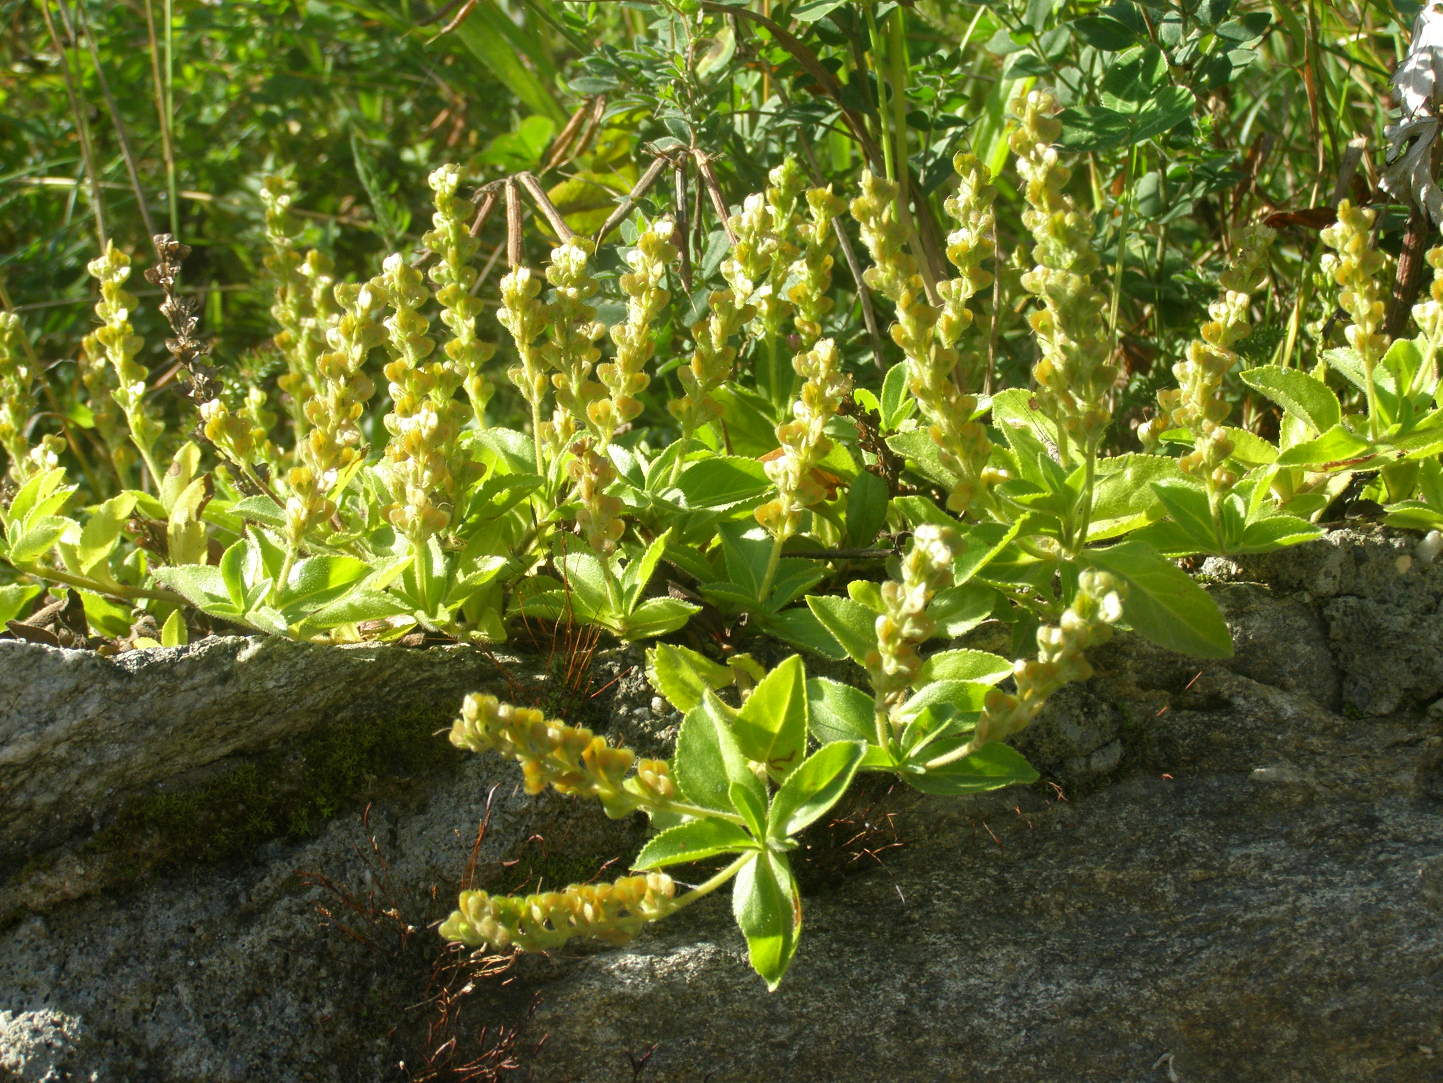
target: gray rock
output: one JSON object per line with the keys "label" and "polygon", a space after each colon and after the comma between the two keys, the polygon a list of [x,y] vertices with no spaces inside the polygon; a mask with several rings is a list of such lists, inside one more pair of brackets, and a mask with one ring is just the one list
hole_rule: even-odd
{"label": "gray rock", "polygon": [[[494,977],[441,945],[434,932],[463,879],[488,890],[532,889],[619,872],[640,841],[640,824],[608,821],[587,804],[519,793],[515,768],[483,756],[400,777],[302,839],[278,834],[221,862],[177,863],[134,883],[63,903],[51,898],[0,932],[0,1066],[21,1078],[116,1080],[387,1080],[518,1070],[534,1080],[958,1079],[1423,1081],[1443,1078],[1443,1022],[1438,1013],[1443,932],[1443,709],[1421,652],[1396,696],[1383,669],[1390,644],[1344,630],[1397,629],[1398,612],[1426,614],[1439,600],[1435,571],[1384,572],[1408,542],[1335,536],[1267,565],[1242,562],[1214,589],[1237,637],[1238,657],[1221,663],[1181,658],[1124,636],[1094,654],[1098,677],[1057,697],[1023,742],[1048,782],[967,800],[925,799],[900,787],[865,786],[808,835],[797,859],[807,912],[800,954],[778,994],[751,974],[725,898],[700,904],[647,931],[629,946],[525,957]],[[653,745],[676,720],[657,713],[632,651],[598,660],[585,688],[567,679],[544,695],[557,712]],[[486,675],[449,673],[457,657],[393,652],[426,676],[390,678],[408,696]],[[50,804],[67,830],[46,837],[83,855],[91,824],[63,796]],[[130,719],[172,727],[171,708],[146,707],[122,680]],[[339,679],[317,662],[311,684],[356,682],[345,653],[331,652]],[[228,755],[260,755],[298,737],[281,728]],[[1438,630],[1419,625],[1405,650],[1439,653]],[[281,684],[299,705],[345,691]],[[14,734],[36,730],[4,695]],[[77,760],[89,770],[115,771],[93,748]],[[518,687],[526,674],[512,666],[492,679]],[[371,709],[334,700],[334,718]],[[222,698],[245,698],[216,672]],[[198,727],[203,707],[174,707]],[[191,761],[181,777],[216,767]]]}

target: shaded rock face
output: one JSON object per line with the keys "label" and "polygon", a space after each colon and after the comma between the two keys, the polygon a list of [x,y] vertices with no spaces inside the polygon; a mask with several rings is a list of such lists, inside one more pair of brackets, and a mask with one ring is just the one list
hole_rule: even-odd
{"label": "shaded rock face", "polygon": [[[1443,1079],[1443,710],[1439,610],[1443,581],[1435,567],[1399,567],[1412,542],[1339,533],[1324,542],[1245,563],[1209,562],[1211,586],[1235,633],[1237,658],[1204,664],[1122,637],[1094,656],[1100,676],[1059,696],[1019,743],[1051,782],[963,801],[866,794],[811,836],[798,864],[807,911],[800,953],[779,993],[769,995],[750,969],[724,899],[690,908],[619,949],[523,958],[503,979],[472,978],[426,927],[449,912],[461,877],[492,890],[589,878],[606,859],[634,854],[640,829],[566,800],[521,795],[512,766],[474,756],[374,800],[363,819],[352,807],[306,841],[274,841],[230,862],[169,868],[127,888],[26,913],[0,934],[0,1067],[20,1079],[334,1080],[426,1078],[426,1063],[451,1072],[469,1059],[540,1080],[954,1079],[1416,1081]],[[607,661],[606,691],[588,702],[628,740],[654,741],[674,720],[655,710],[633,655]]]}

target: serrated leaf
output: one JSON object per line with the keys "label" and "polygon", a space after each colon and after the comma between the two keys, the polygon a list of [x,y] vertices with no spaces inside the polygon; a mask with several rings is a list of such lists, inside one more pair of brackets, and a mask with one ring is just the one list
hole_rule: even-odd
{"label": "serrated leaf", "polygon": [[713,456],[693,462],[683,469],[676,483],[688,508],[728,509],[753,500],[759,501],[771,490],[771,483],[761,462],[755,459],[739,456]]}
{"label": "serrated leaf", "polygon": [[763,851],[744,865],[736,876],[733,891],[733,913],[747,941],[749,960],[753,968],[766,982],[769,990],[776,989],[795,955],[802,919],[801,905],[790,868],[784,857],[771,851]]}
{"label": "serrated leaf", "polygon": [[1146,544],[1128,540],[1105,549],[1088,550],[1081,556],[1088,564],[1113,573],[1126,582],[1127,588],[1123,601],[1123,617],[1139,635],[1169,649],[1208,658],[1227,658],[1233,654],[1230,634],[1216,603],[1186,574]]}
{"label": "serrated leaf", "polygon": [[805,749],[808,717],[805,670],[799,655],[792,655],[770,671],[757,685],[742,705],[733,725],[733,731],[742,753],[752,760],[765,765],[774,778],[783,779],[800,761]]}
{"label": "serrated leaf", "polygon": [[907,784],[924,793],[942,796],[957,796],[994,790],[1017,784],[1027,784],[1037,780],[1038,774],[1019,752],[1000,742],[989,742],[973,753],[957,761],[919,774],[905,773],[900,775]]}
{"label": "serrated leaf", "polygon": [[1239,375],[1242,380],[1290,414],[1303,420],[1317,433],[1324,433],[1341,421],[1341,406],[1335,393],[1320,380],[1300,370],[1268,365],[1242,371]]}
{"label": "serrated leaf", "polygon": [[877,647],[875,628],[876,614],[853,600],[831,596],[807,596],[806,603],[821,623],[853,660],[864,665],[865,657]]}
{"label": "serrated leaf", "polygon": [[680,863],[702,860],[721,854],[755,848],[758,842],[745,830],[732,822],[716,819],[701,819],[666,829],[648,841],[632,863],[632,868],[638,870],[659,868]]}
{"label": "serrated leaf", "polygon": [[934,654],[925,660],[916,680],[916,685],[925,685],[933,681],[958,680],[993,685],[1012,675],[1012,663],[1004,657],[989,652],[972,649],[953,649]]}
{"label": "serrated leaf", "polygon": [[767,836],[774,841],[781,841],[799,832],[825,814],[845,793],[862,761],[867,743],[860,741],[838,741],[826,744],[806,758],[784,781],[773,797],[767,819]]}
{"label": "serrated leaf", "polygon": [[1336,424],[1315,439],[1295,444],[1282,451],[1275,462],[1280,466],[1339,466],[1351,460],[1369,457],[1374,453],[1373,445],[1367,440],[1352,433],[1341,424]]}
{"label": "serrated leaf", "polygon": [[855,687],[827,678],[810,678],[806,684],[808,699],[811,734],[822,744],[837,741],[872,741],[876,740],[875,707],[873,698]]}
{"label": "serrated leaf", "polygon": [[684,714],[700,704],[706,690],[716,691],[731,684],[732,672],[725,666],[715,662],[687,647],[668,644],[660,644],[647,650],[647,676],[651,686],[676,709]]}

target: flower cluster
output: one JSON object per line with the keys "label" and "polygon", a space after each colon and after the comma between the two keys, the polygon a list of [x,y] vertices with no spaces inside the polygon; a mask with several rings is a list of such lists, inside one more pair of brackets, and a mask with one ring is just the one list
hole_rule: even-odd
{"label": "flower cluster", "polygon": [[108,241],[104,254],[87,264],[87,270],[100,283],[101,299],[94,309],[102,324],[90,335],[92,356],[104,355],[116,376],[112,396],[124,415],[134,444],[156,484],[164,475],[155,458],[155,448],[162,434],[162,425],[149,411],[144,401],[147,385],[147,370],[135,358],[144,342],[134,331],[129,318],[137,299],[123,288],[131,272],[130,258]]}
{"label": "flower cluster", "polygon": [[1009,139],[1025,184],[1023,222],[1034,238],[1034,267],[1022,275],[1021,284],[1043,303],[1029,318],[1042,354],[1033,371],[1039,408],[1059,425],[1059,458],[1068,467],[1095,447],[1112,418],[1107,398],[1120,370],[1110,358],[1111,344],[1103,321],[1107,302],[1091,281],[1100,261],[1093,249],[1090,222],[1064,191],[1072,172],[1061,163],[1055,144],[1061,132],[1057,103],[1049,92],[1033,91],[1018,94],[1010,104],[1020,123]]}
{"label": "flower cluster", "polygon": [[459,907],[440,927],[441,937],[473,946],[503,950],[514,947],[527,951],[544,951],[560,947],[574,936],[594,938],[614,945],[628,942],[649,922],[665,917],[673,908],[675,884],[666,873],[653,872],[602,883],[570,885],[561,891],[521,896],[494,896],[482,891],[465,891],[460,894]]}
{"label": "flower cluster", "polygon": [[545,431],[544,443],[558,451],[568,445],[580,426],[588,423],[590,405],[605,398],[606,388],[595,379],[594,370],[602,352],[597,343],[605,332],[605,325],[596,320],[596,308],[590,303],[597,291],[597,283],[591,269],[592,247],[589,241],[574,238],[553,249],[545,277],[553,288],[552,298],[546,308],[546,340],[541,350],[543,360],[550,371],[557,405],[550,425]]}
{"label": "flower cluster", "polygon": [[1344,336],[1359,356],[1367,379],[1371,424],[1374,420],[1372,372],[1388,348],[1389,340],[1384,330],[1385,308],[1380,282],[1384,280],[1387,257],[1374,246],[1371,233],[1376,211],[1355,207],[1349,200],[1343,200],[1337,210],[1338,222],[1322,231],[1320,239],[1337,253],[1324,257],[1322,268],[1341,289],[1338,302],[1351,319]]}
{"label": "flower cluster", "polygon": [[625,259],[630,270],[619,276],[619,285],[627,299],[627,318],[624,322],[610,328],[609,335],[615,347],[614,360],[597,366],[597,376],[609,393],[588,405],[588,416],[602,444],[609,443],[620,427],[630,422],[641,413],[643,406],[637,397],[651,382],[644,368],[653,355],[652,324],[671,298],[664,286],[668,266],[679,255],[671,240],[674,227],[671,219],[663,218],[641,228],[635,246]]}
{"label": "flower cluster", "polygon": [[305,407],[312,426],[297,446],[298,465],[286,475],[290,491],[286,506],[287,533],[290,544],[295,547],[310,524],[330,518],[337,510],[329,495],[341,474],[364,455],[364,440],[358,424],[375,389],[363,369],[370,350],[384,341],[386,333],[380,319],[386,296],[376,283],[338,285],[335,297],[343,312],[327,333],[330,350],[317,359],[318,393]]}
{"label": "flower cluster", "polygon": [[[559,793],[598,797],[610,812],[618,814],[644,807],[663,807],[677,793],[665,761],[638,759],[631,749],[612,746],[591,731],[545,718],[541,711],[502,703],[494,696],[473,693],[466,696],[449,738],[454,746],[472,751],[493,750],[520,762],[527,794],[539,794],[549,785]],[[638,768],[627,789],[622,786],[634,763]]]}
{"label": "flower cluster", "polygon": [[1436,351],[1443,342],[1443,247],[1435,247],[1426,253],[1426,261],[1434,272],[1428,297],[1413,306],[1412,317],[1419,331],[1431,345],[1431,349]]}
{"label": "flower cluster", "polygon": [[36,374],[26,357],[28,346],[19,318],[10,312],[0,312],[0,448],[8,458],[8,472],[13,482],[22,483],[40,468],[55,465],[44,461],[52,456],[46,455],[39,461],[32,459],[32,450],[25,433],[36,406],[34,383]]}
{"label": "flower cluster", "polygon": [[466,205],[456,194],[460,178],[460,168],[448,163],[431,172],[428,182],[434,193],[433,229],[423,236],[422,241],[438,258],[428,271],[441,312],[440,319],[452,333],[443,352],[464,387],[474,413],[480,418],[493,391],[481,368],[496,353],[494,344],[478,340],[475,323],[483,307],[482,301],[473,294],[480,274],[470,263],[480,244],[471,234],[464,213]]}
{"label": "flower cluster", "polygon": [[916,258],[907,248],[906,231],[898,217],[896,184],[868,173],[863,176],[862,195],[852,201],[851,210],[875,264],[863,275],[866,283],[893,302],[897,316],[890,333],[906,358],[908,384],[929,424],[929,433],[945,465],[959,478],[948,494],[948,508],[961,514],[976,499],[991,446],[983,426],[972,418],[977,408],[976,396],[964,392],[956,380],[961,358],[955,344],[973,319],[965,305],[987,279],[979,263],[990,253],[992,228],[991,203],[993,192],[983,168],[962,155],[957,161],[964,185],[947,205],[960,227],[949,236],[949,254],[962,275],[938,286],[939,306],[931,301]]}
{"label": "flower cluster", "polygon": [[811,350],[794,358],[794,367],[804,381],[799,398],[792,405],[793,418],[775,428],[781,452],[764,463],[764,469],[779,493],[777,497],[758,508],[754,514],[758,522],[778,541],[784,541],[799,532],[802,512],[826,499],[827,491],[813,473],[831,446],[824,429],[850,390],[850,378],[842,373],[835,343],[830,339],[821,339]]}
{"label": "flower cluster", "polygon": [[797,227],[797,238],[800,244],[800,253],[792,265],[793,282],[785,291],[784,297],[794,308],[794,324],[803,349],[810,349],[822,336],[822,322],[834,306],[829,296],[834,258],[832,254],[836,243],[834,224],[837,217],[845,208],[845,202],[828,188],[812,188],[805,193],[810,219]]}
{"label": "flower cluster", "polygon": [[1223,295],[1209,307],[1210,321],[1201,328],[1200,337],[1189,344],[1186,359],[1172,367],[1179,387],[1158,392],[1159,415],[1139,428],[1139,436],[1145,447],[1155,445],[1162,432],[1173,427],[1187,427],[1195,437],[1194,450],[1179,461],[1182,471],[1201,477],[1211,492],[1225,492],[1237,480],[1225,466],[1234,446],[1223,425],[1231,407],[1223,393],[1224,378],[1239,358],[1231,347],[1252,332],[1248,317],[1252,296],[1263,283],[1268,255],[1275,233],[1261,224],[1244,230],[1237,239],[1238,256],[1220,278]]}
{"label": "flower cluster", "polygon": [[695,345],[689,362],[678,369],[677,374],[682,387],[682,394],[668,402],[668,409],[680,422],[683,440],[722,411],[713,394],[730,376],[739,350],[732,341],[754,313],[750,305],[738,302],[731,290],[716,290],[709,295],[709,315],[691,327]]}
{"label": "flower cluster", "polygon": [[393,359],[383,368],[393,406],[384,423],[391,437],[385,451],[385,472],[399,501],[386,512],[394,527],[415,542],[445,530],[449,523],[459,481],[453,473],[463,409],[453,396],[461,380],[450,364],[432,358],[436,345],[429,333],[430,322],[420,310],[429,297],[421,275],[395,253],[383,263],[383,276],[372,286],[384,292],[393,312],[384,322]]}
{"label": "flower cluster", "polygon": [[265,231],[272,250],[262,261],[275,280],[276,290],[271,312],[281,330],[273,340],[288,369],[277,382],[289,398],[290,413],[298,436],[305,430],[304,404],[314,395],[314,365],[325,348],[326,329],[337,314],[331,295],[335,280],[329,258],[315,249],[302,254],[297,243],[303,227],[291,209],[295,196],[294,184],[289,178],[273,175],[263,179],[261,197],[265,213]]}
{"label": "flower cluster", "polygon": [[758,325],[756,332],[765,341],[776,341],[795,310],[784,289],[795,262],[801,253],[797,243],[806,181],[796,161],[789,158],[769,172],[767,189],[744,199],[741,213],[732,217],[729,224],[736,239],[731,255],[722,263],[721,271],[730,287],[738,305],[751,305]]}
{"label": "flower cluster", "polygon": [[902,562],[901,581],[889,581],[881,585],[883,612],[876,618],[875,627],[878,646],[866,659],[866,667],[879,705],[889,713],[906,699],[923,662],[917,648],[933,635],[936,626],[927,615],[927,608],[936,593],[952,584],[954,559],[960,539],[954,528],[922,523],[915,531],[911,547]]}
{"label": "flower cluster", "polygon": [[1088,648],[1107,641],[1112,633],[1112,625],[1122,618],[1124,584],[1108,573],[1089,568],[1080,574],[1077,592],[1070,607],[1062,614],[1059,625],[1042,625],[1036,634],[1039,651],[1036,659],[1019,660],[1014,667],[1015,694],[996,687],[988,693],[971,748],[993,740],[1002,740],[1026,727],[1040,711],[1049,697],[1065,684],[1088,679],[1093,672],[1084,654]]}
{"label": "flower cluster", "polygon": [[616,477],[615,469],[608,458],[596,450],[592,438],[584,436],[572,445],[573,457],[567,465],[568,473],[575,484],[573,496],[581,505],[575,518],[592,552],[600,556],[613,552],[625,529],[625,523],[621,516],[624,506],[620,499],[606,494],[605,490]]}
{"label": "flower cluster", "polygon": [[499,282],[500,306],[496,318],[511,336],[519,363],[508,368],[507,376],[520,392],[531,411],[536,468],[539,474],[544,474],[545,453],[542,443],[542,406],[550,383],[541,350],[541,341],[548,319],[546,303],[540,298],[543,282],[528,267],[514,267]]}

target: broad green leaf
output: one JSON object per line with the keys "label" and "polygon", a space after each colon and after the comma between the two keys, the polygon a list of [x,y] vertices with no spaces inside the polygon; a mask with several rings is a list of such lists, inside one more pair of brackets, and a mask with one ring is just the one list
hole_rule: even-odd
{"label": "broad green leaf", "polygon": [[889,369],[883,381],[881,404],[881,418],[883,432],[894,432],[909,418],[914,415],[918,407],[915,398],[907,393],[907,362],[898,362]]}
{"label": "broad green leaf", "polygon": [[702,607],[670,597],[657,597],[646,600],[631,613],[615,622],[615,629],[624,640],[633,641],[664,635],[683,627],[691,616]]}
{"label": "broad green leaf", "polygon": [[655,571],[665,551],[670,532],[668,529],[658,536],[649,544],[640,557],[628,564],[622,577],[622,583],[628,594],[626,601],[628,606],[634,608],[640,600]]}
{"label": "broad green leaf", "polygon": [[858,473],[847,488],[845,545],[853,547],[863,547],[872,545],[885,523],[888,507],[889,492],[886,482],[875,474],[865,470]]}
{"label": "broad green leaf", "polygon": [[775,779],[783,779],[800,761],[805,750],[808,718],[805,670],[799,655],[792,655],[775,667],[752,691],[740,708],[733,729],[740,749],[749,759],[764,764]]}
{"label": "broad green leaf", "polygon": [[632,863],[632,868],[639,870],[658,868],[680,863],[702,860],[719,854],[755,848],[758,842],[745,830],[732,822],[715,819],[703,819],[685,823],[665,830],[649,840]]}
{"label": "broad green leaf", "polygon": [[748,943],[749,960],[753,968],[766,982],[769,990],[774,991],[782,979],[795,953],[801,929],[801,904],[790,868],[784,857],[769,851],[762,851],[744,865],[736,876],[733,891],[733,914]]}
{"label": "broad green leaf", "polygon": [[229,610],[237,609],[230,600],[230,595],[220,569],[214,566],[194,564],[185,566],[165,567],[156,570],[155,577],[163,585],[181,595],[194,605],[208,612],[212,612],[215,606],[220,605]]}
{"label": "broad green leaf", "polygon": [[810,728],[813,737],[823,744],[838,741],[875,741],[876,737],[874,698],[854,687],[828,678],[809,678],[807,684]]}
{"label": "broad green leaf", "polygon": [[17,565],[30,564],[46,554],[74,524],[72,520],[58,516],[36,516],[32,515],[23,530],[10,543],[8,556],[11,562]]}
{"label": "broad green leaf", "polygon": [[350,591],[339,598],[308,613],[300,626],[305,629],[323,630],[344,625],[411,615],[413,609],[401,599],[393,595],[363,588]]}
{"label": "broad green leaf", "polygon": [[1286,515],[1276,515],[1249,523],[1243,533],[1241,543],[1229,548],[1229,554],[1256,553],[1267,552],[1319,538],[1325,533],[1321,528],[1298,517]]}
{"label": "broad green leaf", "polygon": [[731,805],[742,817],[750,833],[757,839],[764,839],[766,832],[767,805],[765,794],[759,788],[750,786],[740,781],[734,781],[729,784],[728,795]]}
{"label": "broad green leaf", "polygon": [[284,509],[269,496],[259,495],[244,499],[231,506],[230,512],[244,520],[257,522],[274,529],[283,529],[287,523]]}
{"label": "broad green leaf", "polygon": [[164,623],[161,630],[161,645],[165,647],[178,647],[188,644],[188,630],[181,610],[175,609],[169,616]]}
{"label": "broad green leaf", "polygon": [[1138,634],[1166,648],[1203,657],[1226,658],[1233,654],[1230,633],[1215,602],[1189,576],[1148,546],[1136,541],[1126,541],[1105,549],[1087,550],[1081,557],[1086,563],[1117,575],[1128,585],[1123,604],[1123,617]]}
{"label": "broad green leaf", "polygon": [[877,645],[875,629],[876,614],[864,606],[848,598],[808,595],[805,602],[822,624],[854,661],[863,665],[868,654],[875,650]]}
{"label": "broad green leaf", "polygon": [[796,606],[778,613],[770,613],[765,616],[764,624],[767,631],[787,643],[833,661],[843,661],[847,655],[810,609],[805,606]]}
{"label": "broad green leaf", "polygon": [[904,702],[898,711],[898,716],[904,718],[913,716],[934,705],[946,706],[956,712],[979,712],[982,708],[987,694],[991,687],[990,682],[959,680],[935,680],[923,686]]}
{"label": "broad green leaf", "polygon": [[283,594],[283,608],[288,609],[304,606],[318,606],[333,599],[353,584],[357,583],[370,573],[369,564],[351,557],[326,555],[304,558],[293,565]]}
{"label": "broad green leaf", "polygon": [[1207,492],[1201,485],[1189,479],[1179,478],[1171,481],[1156,483],[1152,488],[1166,510],[1172,525],[1186,537],[1192,551],[1214,553],[1221,550],[1222,544],[1214,525]]}
{"label": "broad green leaf", "polygon": [[862,761],[867,745],[860,741],[838,741],[824,745],[805,759],[786,779],[774,795],[768,815],[767,833],[770,840],[781,841],[801,831],[828,811],[845,793]]}
{"label": "broad green leaf", "polygon": [[668,644],[659,644],[647,650],[647,676],[651,686],[676,709],[684,714],[701,703],[706,690],[718,690],[731,684],[732,672],[725,666],[715,662],[687,647]]}
{"label": "broad green leaf", "polygon": [[[1120,535],[1145,524],[1151,510],[1156,506],[1156,496],[1151,487],[1155,483],[1181,475],[1176,460],[1170,457],[1138,454],[1125,454],[1098,461],[1088,540],[1096,541]],[[1073,481],[1080,486],[1082,479],[1075,471]]]}
{"label": "broad green leaf", "polygon": [[961,586],[949,588],[936,593],[928,610],[928,615],[938,626],[939,634],[954,638],[963,634],[985,621],[991,614],[998,598],[997,591],[980,583],[968,583]]}
{"label": "broad green leaf", "polygon": [[683,469],[676,484],[682,493],[687,507],[699,508],[728,509],[753,500],[760,500],[773,488],[762,463],[752,458],[737,456],[713,456],[693,462]]}
{"label": "broad green leaf", "polygon": [[564,572],[567,586],[575,594],[577,601],[589,611],[595,613],[609,612],[611,608],[607,587],[607,576],[601,560],[590,552],[573,552],[567,554],[557,562]]}
{"label": "broad green leaf", "polygon": [[18,618],[30,601],[41,593],[42,588],[38,585],[18,584],[0,584],[0,624]]}
{"label": "broad green leaf", "polygon": [[123,491],[95,508],[82,529],[76,551],[79,566],[77,570],[84,574],[90,574],[96,567],[105,562],[119,540],[123,529],[134,508],[138,494],[132,491]]}
{"label": "broad green leaf", "polygon": [[968,525],[963,532],[963,549],[954,562],[954,583],[959,587],[964,585],[1007,549],[1028,521],[1030,516],[1022,515],[1009,526],[992,523]]}
{"label": "broad green leaf", "polygon": [[905,458],[908,464],[929,480],[948,490],[960,480],[957,474],[943,463],[937,446],[926,430],[914,429],[886,437],[886,442],[890,449]]}
{"label": "broad green leaf", "polygon": [[934,654],[925,660],[916,680],[916,685],[925,685],[933,681],[956,680],[992,685],[1012,675],[1012,663],[1001,656],[985,651],[970,649],[953,649]]}
{"label": "broad green leaf", "polygon": [[885,608],[880,589],[880,584],[869,580],[853,580],[847,584],[848,598],[864,606],[876,614],[880,614]]}
{"label": "broad green leaf", "polygon": [[1283,450],[1276,460],[1278,466],[1317,466],[1335,469],[1345,466],[1359,464],[1372,456],[1375,450],[1369,441],[1349,431],[1341,423],[1331,427],[1315,439],[1296,444]]}
{"label": "broad green leaf", "polygon": [[34,476],[18,489],[8,508],[3,511],[8,536],[18,535],[18,528],[31,518],[41,518],[52,515],[59,510],[76,490],[74,486],[61,487],[66,475],[64,468],[58,467]]}
{"label": "broad green leaf", "polygon": [[1266,440],[1248,430],[1234,427],[1225,427],[1224,431],[1233,445],[1233,457],[1247,466],[1265,465],[1273,463],[1278,456],[1278,449]]}
{"label": "broad green leaf", "polygon": [[1019,752],[1000,742],[989,742],[973,753],[954,762],[919,774],[904,773],[900,776],[909,785],[925,793],[943,796],[959,796],[965,794],[983,792],[1036,781],[1039,775]]}
{"label": "broad green leaf", "polygon": [[731,813],[733,809],[728,793],[730,782],[720,746],[717,727],[706,705],[702,703],[685,714],[677,739],[673,767],[677,788],[686,801],[702,807]]}
{"label": "broad green leaf", "polygon": [[1305,421],[1318,433],[1326,432],[1341,421],[1341,406],[1335,393],[1322,381],[1300,370],[1268,365],[1242,371],[1239,375],[1242,380],[1291,414]]}

